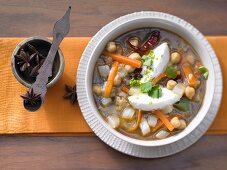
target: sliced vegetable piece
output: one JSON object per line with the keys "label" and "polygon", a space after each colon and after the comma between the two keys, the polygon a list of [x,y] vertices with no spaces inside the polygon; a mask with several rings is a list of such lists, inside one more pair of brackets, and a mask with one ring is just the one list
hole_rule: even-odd
{"label": "sliced vegetable piece", "polygon": [[186,87],[183,83],[178,83],[173,89],[172,91],[179,96],[182,97],[185,91]]}
{"label": "sliced vegetable piece", "polygon": [[135,126],[129,129],[126,130],[129,132],[133,132],[138,129],[139,126],[142,118],[142,112],[140,109],[137,116],[137,120]]}
{"label": "sliced vegetable piece", "polygon": [[104,97],[108,97],[110,96],[114,81],[114,79],[118,70],[119,63],[118,62],[114,62],[110,71],[106,85],[104,93]]}
{"label": "sliced vegetable piece", "polygon": [[157,110],[153,112],[157,115],[157,116],[165,125],[168,129],[169,131],[173,131],[174,127],[170,122],[160,110]]}
{"label": "sliced vegetable piece", "polygon": [[170,133],[164,130],[161,130],[154,136],[158,139],[163,139],[167,137]]}
{"label": "sliced vegetable piece", "polygon": [[107,121],[110,126],[115,129],[120,125],[120,120],[118,116],[116,115],[110,115],[107,117]]}
{"label": "sliced vegetable piece", "polygon": [[196,87],[198,83],[198,81],[193,72],[189,64],[187,63],[186,63],[182,65],[182,68],[185,76],[189,85],[193,87]]}
{"label": "sliced vegetable piece", "polygon": [[127,107],[123,110],[122,114],[122,118],[126,119],[130,119],[128,120],[132,119],[135,113],[135,110],[131,107]]}
{"label": "sliced vegetable piece", "polygon": [[157,117],[153,115],[149,115],[147,119],[147,121],[149,125],[149,126],[154,128],[156,126],[158,122],[158,118]]}
{"label": "sliced vegetable piece", "polygon": [[165,73],[161,73],[161,74],[153,79],[152,82],[153,85],[157,84],[158,82],[167,76]]}
{"label": "sliced vegetable piece", "polygon": [[98,66],[98,70],[101,77],[103,78],[107,78],[109,74],[110,70],[109,66],[107,65],[100,65],[102,66]]}
{"label": "sliced vegetable piece", "polygon": [[167,66],[165,73],[168,78],[175,79],[177,76],[177,69],[175,67],[169,66],[168,68]]}
{"label": "sliced vegetable piece", "polygon": [[145,119],[141,121],[140,125],[139,125],[143,136],[148,135],[146,134],[150,133],[150,128],[146,119]]}
{"label": "sliced vegetable piece", "polygon": [[103,52],[103,54],[110,57],[114,60],[124,64],[132,66],[136,68],[140,68],[142,64],[142,63],[141,61],[129,58],[128,57],[115,54],[114,54],[107,52]]}
{"label": "sliced vegetable piece", "polygon": [[185,98],[181,98],[181,100],[175,104],[174,103],[174,107],[175,107],[180,110],[184,112],[190,111],[189,110],[189,100],[188,100]]}
{"label": "sliced vegetable piece", "polygon": [[129,94],[129,90],[127,86],[123,85],[121,88],[122,91],[128,94]]}
{"label": "sliced vegetable piece", "polygon": [[199,67],[199,70],[203,75],[206,80],[208,79],[209,73],[208,69],[204,66],[200,66],[202,67]]}

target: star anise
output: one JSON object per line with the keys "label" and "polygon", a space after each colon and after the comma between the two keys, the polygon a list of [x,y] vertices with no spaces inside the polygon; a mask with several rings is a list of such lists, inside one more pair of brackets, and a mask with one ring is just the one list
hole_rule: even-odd
{"label": "star anise", "polygon": [[33,90],[34,89],[30,89],[25,95],[21,95],[21,96],[24,100],[25,104],[32,105],[30,106],[35,106],[40,100],[41,102],[40,94],[35,94]]}
{"label": "star anise", "polygon": [[65,85],[65,90],[66,92],[64,96],[62,96],[66,99],[68,99],[72,102],[70,103],[75,103],[77,100],[76,85],[73,86]]}
{"label": "star anise", "polygon": [[45,59],[41,59],[39,63],[34,67],[33,68],[30,73],[31,78],[32,77],[36,77],[38,74],[38,72],[43,63],[44,63]]}
{"label": "star anise", "polygon": [[28,43],[26,44],[29,49],[32,53],[30,56],[30,60],[36,59],[35,60],[38,65],[40,60],[40,59],[44,59],[45,57],[32,45]]}
{"label": "star anise", "polygon": [[30,57],[29,53],[24,51],[24,49],[21,49],[19,55],[15,55],[15,58],[19,60],[20,61],[16,63],[20,65],[20,71],[22,71],[22,72],[26,70],[30,67]]}

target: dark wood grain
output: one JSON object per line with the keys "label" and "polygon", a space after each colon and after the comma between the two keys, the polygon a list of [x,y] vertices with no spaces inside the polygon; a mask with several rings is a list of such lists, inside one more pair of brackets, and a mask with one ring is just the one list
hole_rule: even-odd
{"label": "dark wood grain", "polygon": [[110,148],[95,137],[1,137],[0,144],[0,169],[14,169],[18,168],[25,169],[81,169],[99,169],[108,170],[106,169],[115,170],[128,169],[132,170],[145,169],[145,170],[152,169],[156,170],[157,169],[161,170],[165,169],[172,170],[202,170],[225,169],[227,166],[227,141],[227,136],[205,136],[192,147],[176,155],[159,159],[144,159],[136,158],[125,155]]}
{"label": "dark wood grain", "polygon": [[[103,143],[96,137],[44,137],[0,136],[0,170],[11,169],[100,169],[109,170],[128,169],[133,170],[142,169],[149,170],[147,169],[190,170],[226,169],[227,165],[227,136],[213,136],[207,135],[188,149],[173,156],[160,159],[140,159],[124,155],[112,149]],[[190,22],[206,35],[227,35],[227,0],[209,0],[204,1],[190,0],[164,0],[160,1],[150,0],[126,0],[122,1],[118,0],[107,0],[53,1],[45,1],[47,0],[38,1],[20,0],[16,1],[6,0],[8,1],[0,0],[0,36],[5,37],[15,37],[36,35],[51,36],[53,23],[62,15],[69,5],[72,5],[71,28],[69,36],[93,36],[101,27],[119,16],[136,11],[149,10],[162,11],[176,15]]]}

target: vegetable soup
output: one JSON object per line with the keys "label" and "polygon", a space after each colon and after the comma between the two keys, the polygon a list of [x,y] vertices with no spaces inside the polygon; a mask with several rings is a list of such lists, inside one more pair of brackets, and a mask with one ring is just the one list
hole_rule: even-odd
{"label": "vegetable soup", "polygon": [[183,39],[179,36],[171,32],[162,29],[150,28],[145,28],[136,30],[126,33],[107,43],[105,48],[96,63],[93,78],[93,92],[97,107],[100,113],[109,125],[124,135],[134,138],[144,140],[152,140],[163,139],[180,132],[187,127],[190,122],[198,112],[202,104],[205,92],[206,80],[208,77],[209,73],[206,67],[204,67],[198,55],[190,45]]}

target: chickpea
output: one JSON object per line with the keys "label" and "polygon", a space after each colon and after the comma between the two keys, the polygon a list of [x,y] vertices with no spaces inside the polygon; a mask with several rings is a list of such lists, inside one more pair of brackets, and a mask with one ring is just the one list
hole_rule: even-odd
{"label": "chickpea", "polygon": [[171,55],[171,62],[174,64],[178,64],[180,62],[181,58],[181,57],[180,53],[176,52],[173,52]]}
{"label": "chickpea", "polygon": [[195,94],[195,89],[193,87],[187,86],[185,90],[185,94],[187,98],[191,100],[194,96]]}
{"label": "chickpea", "polygon": [[122,55],[123,54],[123,50],[121,46],[118,44],[116,48],[116,53]]}
{"label": "chickpea", "polygon": [[117,74],[114,79],[114,86],[119,86],[121,83],[121,77]]}
{"label": "chickpea", "polygon": [[94,85],[93,86],[93,92],[97,95],[101,95],[102,93],[102,89],[101,85],[96,84]]}
{"label": "chickpea", "polygon": [[113,61],[114,60],[110,57],[107,56],[104,58],[105,64],[111,64]]}
{"label": "chickpea", "polygon": [[122,91],[117,95],[121,97],[127,98],[128,96],[125,92]]}
{"label": "chickpea", "polygon": [[187,125],[185,120],[181,119],[179,120],[180,122],[180,127],[179,125],[178,129],[185,129]]}
{"label": "chickpea", "polygon": [[114,42],[108,42],[106,48],[107,51],[113,53],[111,52],[115,52],[117,48],[116,43]]}
{"label": "chickpea", "polygon": [[127,99],[123,97],[117,96],[116,99],[116,104],[115,102],[116,107],[116,111],[121,111],[126,107],[127,103]]}
{"label": "chickpea", "polygon": [[193,65],[195,61],[194,56],[192,54],[188,54],[186,57],[186,61],[187,60],[189,64]]}
{"label": "chickpea", "polygon": [[129,73],[133,72],[135,69],[135,68],[129,65],[125,65],[125,70]]}
{"label": "chickpea", "polygon": [[167,89],[172,90],[177,84],[177,82],[173,80],[169,80],[167,83]]}
{"label": "chickpea", "polygon": [[139,44],[139,38],[137,37],[133,37],[129,39],[129,42],[134,46],[138,46]]}
{"label": "chickpea", "polygon": [[181,125],[181,123],[178,117],[173,117],[170,122],[171,122],[171,123],[174,127],[175,128],[179,128]]}
{"label": "chickpea", "polygon": [[137,60],[139,60],[140,62],[141,58],[141,57],[139,53],[133,53],[129,55],[129,58]]}

